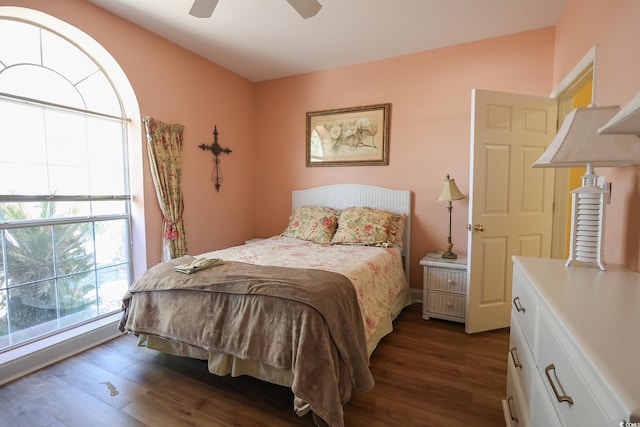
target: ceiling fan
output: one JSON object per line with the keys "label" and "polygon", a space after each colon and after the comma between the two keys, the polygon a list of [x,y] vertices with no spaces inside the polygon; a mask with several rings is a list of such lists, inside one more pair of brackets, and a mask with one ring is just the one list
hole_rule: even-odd
{"label": "ceiling fan", "polygon": [[[322,5],[316,0],[287,0],[292,7],[305,19],[315,16],[322,7]],[[198,18],[210,18],[219,0],[195,0],[190,10],[189,14]]]}

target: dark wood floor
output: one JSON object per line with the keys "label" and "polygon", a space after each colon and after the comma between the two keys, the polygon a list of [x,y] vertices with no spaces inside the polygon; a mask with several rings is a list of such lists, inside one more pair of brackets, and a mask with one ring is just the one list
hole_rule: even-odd
{"label": "dark wood floor", "polygon": [[[301,418],[293,413],[291,390],[246,377],[234,378],[213,376],[207,372],[206,362],[171,356],[135,346],[135,337],[124,336],[45,369],[0,387],[0,422],[1,426],[50,427],[74,426],[85,427],[163,426],[313,426],[310,414]],[[453,427],[458,426],[491,427],[504,425],[500,402],[505,393],[508,340],[508,329],[467,336],[461,324],[437,320],[423,321],[420,316],[421,304],[416,304],[407,308],[395,322],[395,331],[384,338],[372,356],[371,369],[376,381],[375,389],[365,393],[356,393],[345,407],[345,426],[352,426],[420,426]]]}

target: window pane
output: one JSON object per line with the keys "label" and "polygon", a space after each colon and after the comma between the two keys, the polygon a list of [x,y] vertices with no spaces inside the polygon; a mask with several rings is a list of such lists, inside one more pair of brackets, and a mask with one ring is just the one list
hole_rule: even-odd
{"label": "window pane", "polygon": [[123,142],[123,128],[124,124],[118,121],[88,118],[87,123],[87,145],[89,170],[92,194],[98,195],[113,194],[129,194],[127,183],[125,179],[126,164],[125,159],[126,147]]}
{"label": "window pane", "polygon": [[59,306],[61,325],[62,327],[69,326],[94,317],[97,315],[97,297],[94,272],[86,273],[69,276],[58,280]]}
{"label": "window pane", "polygon": [[129,278],[128,265],[120,265],[114,267],[98,270],[99,296],[99,310],[100,314],[116,311],[121,309],[122,299],[128,289]]}
{"label": "window pane", "polygon": [[8,286],[13,286],[54,277],[54,273],[52,235],[52,227],[48,226],[34,227],[13,229],[5,230],[6,242],[6,252],[7,260],[6,271],[8,278]]}
{"label": "window pane", "polygon": [[7,297],[7,292],[0,285],[0,350],[10,344],[8,322]]}
{"label": "window pane", "polygon": [[126,147],[123,142],[124,134],[123,123],[117,120],[88,116],[77,113],[50,109],[40,106],[26,105],[0,99],[0,125],[5,135],[0,141],[0,194],[28,194],[35,195],[50,194],[67,195],[78,194],[87,195],[127,194],[126,169]]}
{"label": "window pane", "polygon": [[[48,280],[8,289],[9,301],[11,330],[14,332],[45,323],[57,317],[55,280]],[[31,331],[27,339],[52,330],[55,330],[55,326],[46,325],[48,326]]]}
{"label": "window pane", "polygon": [[0,100],[0,124],[3,130],[3,134],[2,143],[0,143],[0,150],[2,161],[10,163],[21,162],[28,160],[44,165],[46,160],[45,143],[45,135],[43,123],[43,110],[35,107],[5,100]]}
{"label": "window pane", "polygon": [[128,201],[122,200],[115,201],[91,201],[91,211],[93,215],[118,214],[128,214]]}
{"label": "window pane", "polygon": [[84,217],[91,215],[91,203],[88,201],[72,201],[66,202],[60,201],[56,201],[52,210],[51,214],[51,218],[61,218]]}
{"label": "window pane", "polygon": [[[126,213],[127,200],[111,201],[91,201],[87,200],[85,201],[25,202],[0,202],[0,217],[6,221],[11,221],[60,218],[70,218],[87,217],[92,214],[92,209],[94,214],[122,214]],[[101,209],[95,209],[101,206]]]}
{"label": "window pane", "polygon": [[74,85],[90,76],[94,73],[99,72],[98,66],[85,54],[74,45],[58,35],[46,30],[42,30],[42,52],[43,56],[42,61],[44,67],[54,70],[58,73],[66,78],[70,83]]}
{"label": "window pane", "polygon": [[42,191],[47,189],[45,134],[41,109],[0,100],[0,127],[4,135],[0,141],[0,194],[43,194]]}
{"label": "window pane", "polygon": [[45,114],[46,126],[46,141],[47,161],[49,173],[49,187],[47,192],[42,194],[58,194],[62,195],[81,194],[90,194],[90,188],[87,151],[86,126],[86,118],[75,114],[59,111],[46,110]]}
{"label": "window pane", "polygon": [[123,219],[122,220],[102,221],[96,223],[96,239],[95,243],[96,247],[96,264],[98,268],[127,262],[128,258],[127,231],[127,221]]}
{"label": "window pane", "polygon": [[85,272],[93,269],[94,265],[93,228],[92,223],[75,223],[71,224],[54,226],[55,246],[57,276],[63,276],[75,273]]}
{"label": "window pane", "polygon": [[5,69],[0,75],[0,92],[11,94],[77,108],[84,109],[85,105],[84,101],[81,95],[74,86],[69,83],[65,78],[49,70],[38,65],[24,64]]}
{"label": "window pane", "polygon": [[121,105],[109,81],[101,71],[92,75],[88,78],[80,82],[77,87],[83,95],[86,105],[86,109],[115,116],[121,116]]}
{"label": "window pane", "polygon": [[39,63],[40,57],[40,29],[35,26],[9,20],[0,20],[0,40],[8,41],[11,40],[19,40],[21,43],[11,42],[0,43],[0,60],[1,64],[8,67],[16,64],[31,63]]}
{"label": "window pane", "polygon": [[[5,280],[4,255],[4,232],[0,230],[0,290],[5,288],[6,286]],[[0,221],[2,218],[0,214],[0,216]]]}

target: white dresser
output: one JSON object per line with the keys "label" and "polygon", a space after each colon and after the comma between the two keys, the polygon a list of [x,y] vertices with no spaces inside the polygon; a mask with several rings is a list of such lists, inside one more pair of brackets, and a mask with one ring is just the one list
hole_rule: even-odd
{"label": "white dresser", "polygon": [[502,401],[506,425],[511,426],[621,427],[640,426],[640,274],[620,266],[607,265],[607,271],[586,267],[564,267],[564,260],[524,257],[514,257],[510,346],[509,347],[506,398]]}

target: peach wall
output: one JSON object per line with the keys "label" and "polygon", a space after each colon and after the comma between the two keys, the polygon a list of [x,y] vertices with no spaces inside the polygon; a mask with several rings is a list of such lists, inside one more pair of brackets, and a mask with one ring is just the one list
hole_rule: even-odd
{"label": "peach wall", "polygon": [[[640,89],[640,56],[638,52],[637,43],[640,38],[640,26],[638,22],[640,15],[640,3],[636,0],[611,0],[604,2],[597,0],[570,0],[556,28],[556,45],[554,65],[554,81],[557,85],[593,45],[598,45],[597,72],[595,83],[596,99],[597,105],[625,105]],[[607,263],[622,263],[637,271],[640,269],[640,223],[637,216],[640,211],[640,166],[623,168],[597,168],[596,173],[605,176],[612,184],[612,202],[607,208],[605,228],[605,259]]]}
{"label": "peach wall", "polygon": [[[444,249],[448,228],[448,217],[445,205],[437,201],[445,174],[450,173],[463,193],[468,194],[471,89],[477,88],[537,95],[548,95],[552,88],[554,28],[546,28],[432,51],[260,83],[256,84],[256,194],[256,233],[262,237],[279,233],[285,228],[290,210],[290,194],[292,190],[334,183],[364,183],[412,191],[414,204],[412,220],[412,287],[421,288],[422,273],[418,261],[427,251]],[[305,168],[305,112],[380,103],[391,102],[390,145],[389,166]],[[468,199],[454,203],[452,232],[455,253],[465,254],[467,250],[467,233]]]}
{"label": "peach wall", "polygon": [[[0,0],[0,5],[31,7],[51,14],[81,29],[101,43],[118,61],[129,78],[136,93],[142,115],[185,126],[184,178],[185,220],[191,254],[243,242],[247,237],[273,235],[284,229],[289,211],[291,190],[339,182],[367,183],[412,190],[414,201],[412,247],[412,287],[421,287],[418,259],[428,250],[441,249],[446,239],[447,217],[445,206],[436,201],[444,174],[451,173],[464,193],[468,192],[469,162],[470,94],[472,87],[546,96],[596,42],[600,46],[596,87],[598,104],[625,104],[640,88],[640,57],[633,52],[634,41],[640,39],[640,27],[635,22],[640,14],[640,3],[635,0],[570,0],[558,26],[390,59],[254,84],[83,0]],[[389,167],[355,167],[305,168],[305,112],[386,102],[392,103]],[[640,207],[640,167],[602,171],[613,183],[613,200],[608,210],[606,248],[608,262],[622,262],[637,270],[640,263],[640,228],[634,220]],[[160,259],[160,214],[144,157],[144,197],[146,213],[147,263],[151,265]],[[213,125],[218,125],[221,143],[234,151],[221,159],[225,180],[220,193],[216,193],[211,182],[212,156],[196,147],[203,143],[210,144]],[[453,215],[455,252],[466,253],[468,201],[455,202]]]}
{"label": "peach wall", "polygon": [[[185,124],[183,162],[183,189],[185,205],[184,219],[190,254],[195,254],[240,243],[254,234],[253,164],[254,160],[252,129],[247,124],[252,122],[254,87],[253,83],[112,14],[81,0],[0,0],[0,6],[16,6],[36,9],[54,16],[82,30],[104,46],[121,66],[128,77],[136,94],[142,116],[150,116],[168,123]],[[145,146],[146,140],[142,139],[142,146],[136,148],[144,150],[144,195],[135,195],[144,197],[147,247],[147,265],[153,265],[160,260],[161,215],[150,176]],[[234,150],[230,155],[223,155],[222,164],[225,179],[220,192],[216,194],[211,178],[213,155],[198,148],[201,143],[212,144],[214,124],[218,126],[221,144]]]}

